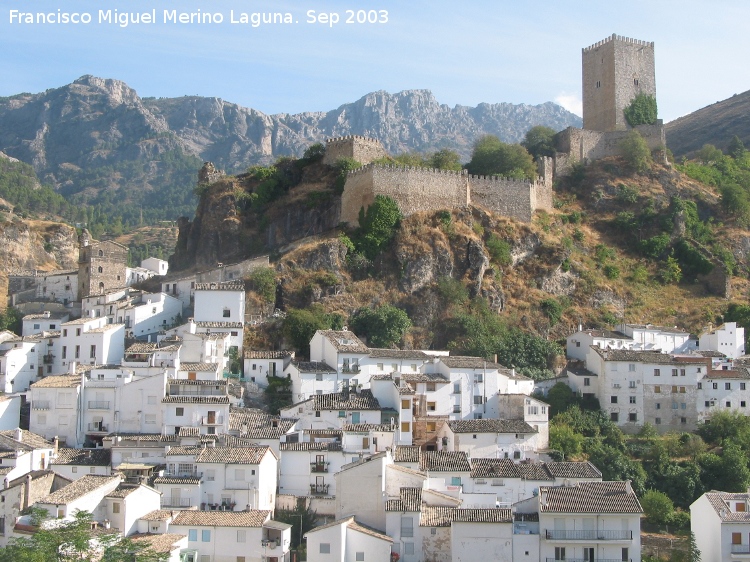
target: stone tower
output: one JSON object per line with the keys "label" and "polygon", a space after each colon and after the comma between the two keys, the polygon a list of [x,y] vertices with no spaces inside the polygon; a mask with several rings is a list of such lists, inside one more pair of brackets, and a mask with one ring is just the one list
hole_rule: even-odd
{"label": "stone tower", "polygon": [[629,127],[625,119],[623,110],[637,94],[642,93],[656,96],[654,43],[619,36],[613,35],[589,47],[582,49],[583,129],[602,131],[624,130]]}
{"label": "stone tower", "polygon": [[126,287],[126,282],[128,247],[112,241],[99,241],[92,239],[88,230],[84,228],[82,233],[79,237],[78,286],[78,294],[80,298],[92,295],[103,294],[111,290]]}

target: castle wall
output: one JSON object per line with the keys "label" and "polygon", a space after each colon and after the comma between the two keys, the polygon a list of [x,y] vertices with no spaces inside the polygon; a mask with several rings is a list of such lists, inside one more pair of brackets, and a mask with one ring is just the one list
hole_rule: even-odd
{"label": "castle wall", "polygon": [[89,240],[79,248],[78,297],[81,298],[88,295],[105,293],[111,290],[126,287],[126,268],[128,251],[127,247],[112,241],[103,241]]}
{"label": "castle wall", "polygon": [[[563,168],[576,161],[585,162],[612,156],[621,156],[620,143],[631,132],[627,130],[609,131],[596,131],[569,127],[557,135],[557,151],[569,157],[565,158],[557,155],[555,173],[564,175]],[[662,121],[658,120],[655,125],[640,125],[635,128],[642,136],[651,150],[656,150],[666,146],[665,130]]]}
{"label": "castle wall", "polygon": [[655,58],[654,43],[614,35],[582,50],[583,84],[583,128],[589,130],[606,131],[629,129],[622,110],[640,93],[656,96],[655,73]]}
{"label": "castle wall", "polygon": [[351,158],[364,165],[368,164],[378,159],[386,157],[387,153],[382,145],[378,140],[362,136],[345,136],[328,139],[326,143],[326,148],[323,163],[332,166],[339,158]]}

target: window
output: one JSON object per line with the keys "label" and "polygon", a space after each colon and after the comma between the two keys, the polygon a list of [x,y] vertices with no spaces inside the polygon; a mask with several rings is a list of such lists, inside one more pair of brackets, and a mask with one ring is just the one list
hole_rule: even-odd
{"label": "window", "polygon": [[461,392],[461,386],[459,382],[455,382],[453,388],[453,393],[456,394],[460,394]]}
{"label": "window", "polygon": [[679,386],[679,393],[686,393],[686,388],[685,386],[681,386],[680,388]]}
{"label": "window", "polygon": [[197,530],[195,529],[189,529],[188,533],[188,537],[189,541],[193,541],[193,542],[197,541]]}
{"label": "window", "polygon": [[[75,348],[75,357],[77,360],[80,356],[80,345],[76,345]],[[81,334],[76,334],[79,335]]]}
{"label": "window", "polygon": [[175,411],[175,415],[178,417],[180,417],[184,416],[184,407],[177,407]]}
{"label": "window", "polygon": [[637,422],[637,413],[629,413],[629,422]]}
{"label": "window", "polygon": [[687,422],[687,418],[685,417],[681,417],[681,424],[686,424]]}
{"label": "window", "polygon": [[674,410],[678,409],[678,403],[674,402],[672,404],[672,409]]}
{"label": "window", "polygon": [[741,545],[742,543],[742,533],[738,532],[733,532],[732,535],[732,544],[735,545]]}
{"label": "window", "polygon": [[401,408],[402,410],[406,410],[410,409],[411,405],[411,401],[407,399],[402,399],[401,402]]}
{"label": "window", "polygon": [[680,404],[680,408],[684,410],[686,409],[686,403],[684,402]]}
{"label": "window", "polygon": [[712,388],[714,389],[718,389],[718,383],[712,383]]}
{"label": "window", "polygon": [[92,467],[89,468],[90,475],[91,474],[95,474],[96,468],[92,466]]}
{"label": "window", "polygon": [[426,383],[426,391],[431,392],[436,390],[436,386],[435,383]]}
{"label": "window", "polygon": [[145,423],[148,424],[155,424],[156,422],[156,415],[154,414],[146,414],[145,417]]}
{"label": "window", "polygon": [[629,403],[631,404],[635,404],[636,402],[636,396],[630,396],[629,399]]}
{"label": "window", "polygon": [[617,404],[618,402],[618,397],[613,395],[613,396],[610,397],[610,402],[613,404]]}
{"label": "window", "polygon": [[436,409],[436,402],[427,402],[427,411],[435,411]]}
{"label": "window", "polygon": [[656,385],[654,388],[654,392],[657,393],[661,393],[661,389],[659,385]]}
{"label": "window", "polygon": [[[427,422],[426,425],[426,429],[428,432],[432,432],[436,431],[436,422]],[[375,438],[373,438],[373,441],[375,441]]]}
{"label": "window", "polygon": [[555,560],[565,560],[565,547],[555,547]]}
{"label": "window", "polygon": [[731,407],[731,403],[730,401],[726,401],[725,405],[728,409],[729,408]]}
{"label": "window", "polygon": [[451,485],[454,486],[460,486],[461,484],[461,477],[457,477],[453,476],[455,477],[451,477]]}
{"label": "window", "polygon": [[71,470],[72,470],[72,473],[77,473],[78,471],[78,467],[74,466],[73,466]]}
{"label": "window", "polygon": [[382,371],[384,370],[384,364],[382,363],[378,363],[377,366],[377,370]]}
{"label": "window", "polygon": [[82,329],[78,328],[76,330],[76,336],[80,336],[81,334],[81,330]]}
{"label": "window", "polygon": [[654,370],[654,376],[660,376],[660,369],[656,368]]}
{"label": "window", "polygon": [[661,423],[661,418],[657,417],[656,419],[655,417],[655,423],[656,425],[660,425]]}
{"label": "window", "polygon": [[610,420],[613,422],[618,422],[619,420],[619,415],[617,412],[614,412],[610,413]]}
{"label": "window", "polygon": [[730,382],[726,382],[725,385],[725,390],[731,390],[731,384]]}
{"label": "window", "polygon": [[584,378],[584,386],[590,386],[590,378],[586,377],[588,378]]}
{"label": "window", "polygon": [[359,562],[360,561],[365,561],[365,552],[361,551],[363,552],[356,552],[355,555],[355,560]]}
{"label": "window", "polygon": [[740,390],[746,390],[746,383],[740,383]]}
{"label": "window", "polygon": [[702,382],[698,382],[697,385],[697,389],[702,389]]}
{"label": "window", "polygon": [[330,543],[320,543],[319,553],[323,554],[329,554],[330,552]]}
{"label": "window", "polygon": [[580,348],[581,344],[582,343],[578,341],[574,342],[576,343],[576,347],[579,348]]}
{"label": "window", "polygon": [[740,407],[742,408],[746,407],[746,401],[740,401]]}
{"label": "window", "polygon": [[484,399],[483,396],[479,395],[473,397],[473,403],[476,405],[481,405],[484,403]]}
{"label": "window", "polygon": [[346,416],[346,412],[344,411],[339,411],[338,413],[338,417],[341,418],[345,418]]}
{"label": "window", "polygon": [[628,367],[628,371],[630,372],[634,372],[636,371],[636,367],[635,364],[629,364]]}
{"label": "window", "polygon": [[321,417],[321,415],[320,411],[315,411],[315,417],[317,418]]}
{"label": "window", "polygon": [[119,514],[120,512],[120,503],[118,502],[114,502],[112,505],[112,513],[115,514]]}
{"label": "window", "polygon": [[706,408],[710,407],[710,403],[709,401],[705,401],[705,406]]}
{"label": "window", "polygon": [[672,386],[671,388],[671,392],[673,393],[677,393],[678,391],[678,387],[676,386]]}
{"label": "window", "polygon": [[474,376],[474,381],[475,383],[479,383],[483,382],[483,374],[481,373],[475,373]]}
{"label": "window", "polygon": [[636,388],[636,381],[629,381],[629,388]]}
{"label": "window", "polygon": [[225,318],[229,318],[231,313],[230,310],[231,309],[225,308],[223,310],[223,317]]}
{"label": "window", "polygon": [[407,537],[414,537],[413,526],[413,521],[412,517],[407,517],[401,516],[401,531],[400,535],[402,538]]}
{"label": "window", "polygon": [[204,542],[210,542],[211,540],[211,531],[205,529],[201,531],[201,541]]}
{"label": "window", "polygon": [[404,432],[409,432],[410,430],[410,423],[408,422],[402,422],[401,425],[401,431]]}
{"label": "window", "polygon": [[62,349],[62,359],[66,359],[67,357],[67,346],[63,346]]}
{"label": "window", "polygon": [[680,376],[686,376],[686,369],[680,369]]}
{"label": "window", "polygon": [[245,543],[246,541],[246,531],[243,529],[238,529],[237,532],[237,542],[240,543]]}

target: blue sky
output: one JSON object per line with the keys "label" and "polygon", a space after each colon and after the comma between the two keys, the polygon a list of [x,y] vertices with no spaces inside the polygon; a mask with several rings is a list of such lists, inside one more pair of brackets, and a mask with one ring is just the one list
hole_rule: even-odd
{"label": "blue sky", "polygon": [[[536,104],[555,100],[580,114],[581,49],[614,33],[656,43],[657,93],[660,115],[666,121],[750,89],[750,75],[743,61],[750,50],[750,3],[745,0],[682,0],[536,1],[353,0],[3,0],[0,10],[0,96],[62,86],[85,74],[124,80],[142,96],[173,97],[184,95],[214,96],[268,113],[330,110],[375,90],[431,89],[438,101],[451,106],[504,102]],[[10,23],[11,10],[54,13],[58,11],[91,13],[94,21],[89,25],[32,24]],[[125,26],[96,23],[99,9],[123,12],[156,11],[158,23]],[[230,23],[230,13],[289,12],[298,23],[254,26]],[[220,13],[225,18],[222,24],[163,24],[164,9],[183,12]],[[347,10],[388,10],[388,23],[344,24]],[[335,25],[306,23],[308,11],[339,14],[341,21]]]}

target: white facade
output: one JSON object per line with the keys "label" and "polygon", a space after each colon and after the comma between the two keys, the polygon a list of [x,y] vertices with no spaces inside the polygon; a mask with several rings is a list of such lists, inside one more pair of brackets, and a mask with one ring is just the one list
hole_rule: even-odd
{"label": "white facade", "polygon": [[157,275],[162,276],[167,274],[169,266],[168,262],[154,257],[150,257],[141,261],[141,268],[147,269],[153,272]]}
{"label": "white facade", "polygon": [[334,476],[343,466],[351,461],[351,457],[342,450],[341,443],[334,440],[312,442],[308,441],[293,443],[280,443],[280,470],[279,493],[300,496],[336,496],[336,484]]}
{"label": "white facade", "polygon": [[690,506],[691,524],[691,529],[695,536],[696,546],[700,552],[702,560],[709,560],[713,562],[728,562],[750,558],[750,496],[747,492],[739,493],[732,493],[716,491],[711,491],[704,494]]}
{"label": "white facade", "polygon": [[47,311],[40,314],[30,314],[23,317],[22,322],[22,336],[26,336],[42,332],[59,331],[61,328],[61,324],[69,320],[69,315],[66,313],[54,313]]}
{"label": "white facade", "polygon": [[581,330],[567,337],[566,342],[566,355],[569,359],[585,361],[590,346],[594,345],[603,349],[632,349],[634,344],[633,338],[620,332],[613,332],[606,330],[591,330]]}
{"label": "white facade", "polygon": [[67,305],[78,301],[78,271],[71,271],[69,272],[56,272],[45,275],[38,280],[36,297],[39,299],[47,300],[47,299]]}
{"label": "white facade", "polygon": [[153,294],[144,294],[138,303],[131,304],[118,311],[118,323],[124,323],[129,337],[142,338],[153,335],[174,325],[181,315],[182,305],[178,299],[163,293],[155,293]]}
{"label": "white facade", "polygon": [[0,397],[0,431],[11,430],[19,427],[20,418],[21,396],[9,396],[5,395]]}
{"label": "white facade", "polygon": [[23,392],[28,390],[37,377],[39,366],[37,350],[38,342],[18,339],[0,343],[0,389],[6,393]]}
{"label": "white facade", "polygon": [[355,517],[349,517],[321,526],[317,527],[307,532],[305,536],[307,540],[307,560],[311,562],[352,562],[361,560],[384,561],[390,560],[391,546],[394,540],[387,535],[358,523]]}
{"label": "white facade", "polygon": [[678,353],[685,353],[694,350],[697,342],[691,338],[688,332],[681,330],[676,327],[669,327],[657,326],[649,324],[642,325],[638,324],[621,324],[616,326],[616,330],[632,338],[633,342],[632,349],[643,351],[658,351],[665,354]]}
{"label": "white facade", "polygon": [[743,327],[739,327],[736,322],[727,322],[716,328],[710,327],[701,334],[699,340],[699,349],[702,351],[716,351],[722,353],[732,359],[737,359],[745,354],[745,331]]}
{"label": "white facade", "polygon": [[295,356],[294,351],[257,351],[247,350],[244,355],[244,377],[257,384],[262,387],[266,387],[268,383],[267,377],[272,376],[282,376],[286,372]]}

